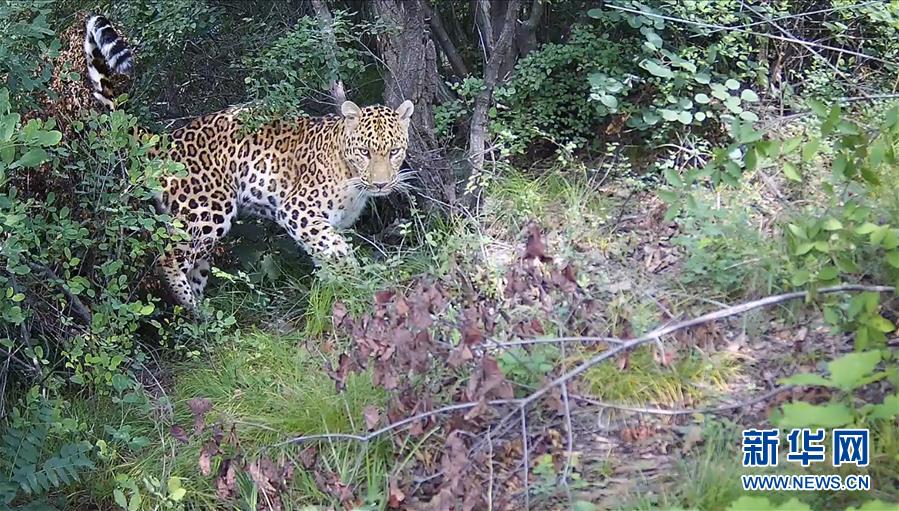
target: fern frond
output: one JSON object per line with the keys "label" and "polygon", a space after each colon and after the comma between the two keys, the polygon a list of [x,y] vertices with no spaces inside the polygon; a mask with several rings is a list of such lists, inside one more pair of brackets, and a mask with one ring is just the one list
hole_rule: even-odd
{"label": "fern frond", "polygon": [[22,490],[30,494],[46,492],[53,488],[69,484],[79,480],[79,472],[86,469],[91,469],[95,466],[87,456],[90,447],[85,443],[74,443],[64,445],[57,456],[52,457],[43,462],[39,471],[36,464],[23,465],[16,470],[11,479],[20,485]]}

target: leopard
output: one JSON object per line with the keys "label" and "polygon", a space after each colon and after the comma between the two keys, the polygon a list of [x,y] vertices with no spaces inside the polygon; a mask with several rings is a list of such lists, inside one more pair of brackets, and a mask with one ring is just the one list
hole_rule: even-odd
{"label": "leopard", "polygon": [[[253,106],[236,106],[196,118],[168,134],[169,144],[152,155],[174,161],[182,170],[165,176],[155,197],[156,209],[171,216],[173,229],[178,225],[189,235],[187,240],[176,242],[158,258],[158,268],[176,303],[196,313],[211,272],[210,254],[231,229],[238,215],[256,217],[276,223],[320,266],[328,261],[356,263],[353,247],[341,231],[352,227],[371,199],[409,190],[413,172],[403,171],[414,104],[407,99],[394,109],[380,104],[361,107],[349,100],[342,102],[338,114],[273,119],[255,127],[247,118]],[[98,109],[116,110],[116,84],[130,83],[135,65],[134,52],[107,18],[93,14],[83,25],[83,57],[89,91]]]}
{"label": "leopard", "polygon": [[133,83],[132,71],[135,65],[135,58],[129,42],[117,32],[109,20],[102,15],[90,15],[82,11],[72,16],[84,22],[73,23],[58,33],[60,48],[57,55],[50,61],[52,71],[47,87],[49,94],[43,94],[38,97],[39,108],[32,112],[32,117],[53,117],[55,121],[67,140],[74,137],[73,124],[86,118],[92,110],[110,111],[116,109],[119,97],[131,90]]}

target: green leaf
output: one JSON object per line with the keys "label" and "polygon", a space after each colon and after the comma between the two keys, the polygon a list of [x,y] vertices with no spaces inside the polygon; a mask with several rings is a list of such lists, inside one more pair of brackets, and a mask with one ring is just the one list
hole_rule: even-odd
{"label": "green leaf", "polygon": [[674,75],[670,68],[666,66],[662,65],[656,61],[651,59],[647,59],[642,62],[642,67],[648,71],[652,75],[662,78],[672,78]]}
{"label": "green leaf", "polygon": [[899,392],[886,396],[881,404],[877,404],[872,407],[872,411],[869,417],[873,419],[881,419],[890,420],[899,415]]}
{"label": "green leaf", "polygon": [[789,229],[797,238],[804,239],[808,239],[808,236],[804,228],[798,225],[794,224],[788,224]]}
{"label": "green leaf", "polygon": [[40,145],[45,147],[50,146],[55,146],[61,141],[62,137],[62,133],[58,131],[55,130],[51,131],[43,131],[38,133],[37,140]]}
{"label": "green leaf", "polygon": [[899,251],[893,251],[886,254],[886,260],[890,266],[895,268],[899,268]]}
{"label": "green leaf", "polygon": [[119,489],[115,489],[113,492],[115,503],[124,509],[128,509],[128,505],[126,497],[123,492]]}
{"label": "green leaf", "polygon": [[879,226],[869,235],[870,242],[874,245],[880,245],[886,236],[890,229],[889,223],[886,225]]}
{"label": "green leaf", "polygon": [[702,72],[697,72],[693,77],[698,83],[703,84],[709,84],[711,80],[710,74]]}
{"label": "green leaf", "polygon": [[645,34],[644,34],[646,38],[646,42],[655,49],[661,49],[663,46],[663,41],[659,35],[655,31],[651,30],[647,30]]}
{"label": "green leaf", "polygon": [[602,104],[608,108],[614,110],[618,108],[619,103],[617,98],[611,95],[604,94],[599,96],[599,99]]}
{"label": "green leaf", "polygon": [[793,163],[789,162],[783,162],[783,171],[785,176],[789,179],[796,182],[801,182],[802,178],[797,168]]}
{"label": "green leaf", "polygon": [[738,81],[734,79],[727,79],[724,84],[728,89],[732,90],[736,90],[740,88],[740,85]]}
{"label": "green leaf", "polygon": [[802,161],[807,163],[811,161],[817,153],[820,143],[820,139],[816,137],[811,139],[803,146],[802,153]]}
{"label": "green leaf", "polygon": [[584,501],[575,501],[572,507],[572,511],[597,511],[599,508],[594,504],[590,502]]}
{"label": "green leaf", "polygon": [[755,92],[750,89],[744,89],[741,93],[740,97],[743,101],[750,102],[759,102],[759,97]]}
{"label": "green leaf", "polygon": [[866,235],[872,233],[880,227],[878,225],[870,222],[866,222],[854,230],[857,235]]}
{"label": "green leaf", "polygon": [[843,229],[843,225],[840,221],[834,218],[829,218],[824,221],[823,226],[822,226],[824,230],[829,231],[834,231],[838,230]]}
{"label": "green leaf", "polygon": [[32,148],[10,166],[13,169],[21,167],[34,167],[46,161],[49,157],[48,153],[43,148]]}
{"label": "green leaf", "polygon": [[186,494],[187,490],[183,488],[178,488],[170,493],[169,496],[170,499],[177,502],[182,500],[183,498]]}
{"label": "green leaf", "polygon": [[810,108],[817,116],[822,118],[826,116],[829,110],[826,104],[819,100],[815,99],[810,99],[807,103]]}
{"label": "green leaf", "polygon": [[680,111],[677,116],[678,121],[685,125],[687,125],[691,123],[693,119],[691,112],[687,111]]}
{"label": "green leaf", "polygon": [[813,405],[802,401],[782,405],[782,417],[777,425],[783,428],[789,428],[818,427],[831,428],[843,426],[853,421],[852,411],[844,404]]}
{"label": "green leaf", "polygon": [[818,273],[818,279],[822,281],[831,281],[836,279],[839,275],[839,270],[834,266],[824,266]]}
{"label": "green leaf", "polygon": [[671,122],[678,120],[678,112],[668,109],[660,109],[659,112],[664,120]]}
{"label": "green leaf", "polygon": [[872,328],[880,332],[885,333],[891,332],[895,329],[895,325],[884,317],[878,315],[871,318],[867,321],[867,325]]}
{"label": "green leaf", "polygon": [[801,373],[780,380],[780,384],[787,385],[817,386],[832,387],[836,386],[831,381],[817,374],[811,373]]}
{"label": "green leaf", "polygon": [[678,173],[672,169],[665,169],[663,172],[664,177],[665,177],[669,184],[675,187],[683,187],[683,182],[680,177]]}
{"label": "green leaf", "polygon": [[128,511],[139,511],[142,503],[142,498],[139,493],[135,493],[130,499],[128,507]]}
{"label": "green leaf", "polygon": [[588,10],[587,13],[588,16],[595,19],[600,19],[604,16],[603,15],[602,9],[597,8],[593,8]]}
{"label": "green leaf", "polygon": [[832,132],[839,122],[841,117],[841,108],[838,102],[831,107],[830,111],[821,126],[821,132],[822,136],[826,136]]}
{"label": "green leaf", "polygon": [[847,354],[828,363],[827,366],[830,373],[830,379],[837,387],[848,392],[855,389],[863,382],[865,377],[871,375],[881,360],[881,356],[880,351],[876,350],[862,352],[855,352]]}
{"label": "green leaf", "polygon": [[782,151],[783,154],[789,154],[798,149],[804,139],[800,135],[789,139],[783,142]]}
{"label": "green leaf", "polygon": [[20,115],[17,113],[10,113],[12,114],[7,114],[0,118],[0,142],[6,142],[10,141],[20,120]]}
{"label": "green leaf", "polygon": [[711,98],[707,95],[703,93],[699,93],[695,94],[694,99],[697,103],[702,104],[708,104],[711,100]]}
{"label": "green leaf", "polygon": [[149,303],[145,305],[144,305],[140,308],[139,313],[140,315],[147,316],[153,313],[155,309],[155,305],[153,303]]}

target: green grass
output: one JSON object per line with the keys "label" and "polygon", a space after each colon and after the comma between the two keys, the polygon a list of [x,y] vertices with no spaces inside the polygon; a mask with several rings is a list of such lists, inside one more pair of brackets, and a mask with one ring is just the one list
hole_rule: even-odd
{"label": "green grass", "polygon": [[568,227],[571,222],[576,226],[587,223],[598,223],[607,218],[610,207],[608,199],[592,187],[593,183],[582,173],[573,171],[565,172],[552,171],[536,176],[517,170],[510,170],[491,184],[488,194],[489,198],[487,212],[492,223],[508,233],[516,234],[527,221],[534,219],[555,227]]}
{"label": "green grass", "polygon": [[[213,408],[206,418],[207,425],[221,421],[224,425],[234,425],[242,453],[248,458],[266,456],[276,460],[290,460],[296,468],[289,497],[293,504],[338,504],[319,490],[312,475],[304,470],[298,456],[305,446],[278,445],[293,436],[326,433],[356,433],[365,431],[363,408],[369,405],[380,406],[385,402],[386,394],[373,386],[367,374],[349,377],[345,391],[337,394],[334,381],[325,373],[326,356],[313,347],[307,350],[296,337],[280,337],[259,333],[251,333],[228,345],[220,346],[210,358],[176,367],[175,384],[168,397],[174,408],[174,422],[191,434],[194,421],[186,403],[190,398],[203,397],[211,400]],[[123,461],[112,468],[111,473],[128,474],[137,478],[152,474],[163,481],[172,476],[181,477],[183,486],[189,490],[186,499],[203,508],[213,508],[217,501],[212,476],[204,477],[199,472],[197,463],[202,446],[208,440],[209,430],[184,444],[176,442],[169,433],[170,424],[158,417],[156,421],[136,420],[133,426],[153,442],[133,459]],[[354,487],[356,494],[377,507],[384,507],[388,472],[395,455],[389,442],[362,443],[336,441],[319,443],[319,464],[339,476],[341,481]],[[253,484],[244,484],[240,498],[253,500]],[[213,462],[213,475],[218,469],[218,457]]]}
{"label": "green grass", "polygon": [[685,356],[680,353],[668,368],[653,359],[653,347],[637,348],[629,355],[626,368],[622,371],[615,360],[600,364],[585,373],[584,379],[593,396],[608,402],[652,404],[674,406],[681,406],[685,403],[701,402],[717,391],[726,389],[728,381],[733,380],[740,370],[734,360],[718,355],[710,357],[694,352]]}

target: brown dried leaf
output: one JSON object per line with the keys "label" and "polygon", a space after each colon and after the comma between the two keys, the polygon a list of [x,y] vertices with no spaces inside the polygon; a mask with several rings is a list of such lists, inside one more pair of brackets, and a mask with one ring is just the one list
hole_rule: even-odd
{"label": "brown dried leaf", "polygon": [[473,359],[474,355],[468,345],[462,344],[451,351],[447,359],[448,365],[453,368],[457,368],[464,364],[464,363]]}
{"label": "brown dried leaf", "polygon": [[338,366],[336,370],[329,367],[325,367],[326,372],[335,382],[336,391],[339,393],[344,391],[346,387],[346,381],[351,370],[352,366],[352,361],[346,353],[340,355],[338,362]]}
{"label": "brown dried leaf", "polygon": [[657,345],[653,351],[653,359],[655,362],[663,367],[670,367],[675,358],[675,352],[672,350],[661,350]]}
{"label": "brown dried leaf", "polygon": [[388,507],[392,509],[399,509],[406,497],[405,493],[399,488],[399,484],[395,479],[391,478],[389,484]]}
{"label": "brown dried leaf", "polygon": [[219,453],[219,444],[213,440],[209,440],[201,450],[198,463],[199,469],[202,475],[207,476],[211,474],[211,463],[212,457]]}
{"label": "brown dried leaf", "polygon": [[282,481],[282,471],[268,458],[261,458],[250,463],[246,468],[247,473],[248,473],[259,491],[265,498],[259,500],[266,503],[268,507],[262,508],[277,511],[281,509],[280,490],[283,486]]}
{"label": "brown dried leaf", "polygon": [[381,413],[379,409],[375,406],[369,405],[364,408],[363,413],[364,419],[368,429],[368,431],[373,431],[378,425],[380,421]]}
{"label": "brown dried leaf", "polygon": [[652,427],[645,425],[640,425],[635,427],[625,428],[621,430],[620,435],[622,439],[627,442],[641,442],[655,435],[655,431]]}
{"label": "brown dried leaf", "polygon": [[317,448],[314,446],[308,446],[299,453],[300,460],[304,468],[308,470],[313,468],[315,466],[317,457]]}
{"label": "brown dried leaf", "polygon": [[395,294],[394,290],[383,290],[375,293],[375,305],[382,305],[387,303],[391,301]]}
{"label": "brown dried leaf", "polygon": [[222,461],[218,475],[215,481],[216,493],[219,499],[226,501],[231,500],[236,496],[237,492],[236,478],[237,474],[237,464],[235,460],[231,459],[226,459]]}
{"label": "brown dried leaf", "polygon": [[403,317],[407,315],[411,310],[406,301],[403,297],[398,297],[394,304],[394,310],[397,316]]}
{"label": "brown dried leaf", "polygon": [[180,442],[185,444],[189,442],[188,435],[182,427],[178,425],[173,425],[170,429],[171,436]]}
{"label": "brown dried leaf", "polygon": [[536,223],[530,223],[527,229],[528,233],[525,248],[524,259],[537,259],[544,263],[552,259],[546,255],[546,246],[543,238],[543,234]]}
{"label": "brown dried leaf", "polygon": [[188,401],[187,404],[190,409],[194,419],[194,433],[197,434],[201,433],[205,427],[205,416],[212,408],[212,401],[206,398],[193,398]]}
{"label": "brown dried leaf", "polygon": [[335,331],[346,326],[350,319],[348,315],[348,309],[344,303],[337,301],[332,305],[332,327]]}
{"label": "brown dried leaf", "polygon": [[442,467],[445,477],[448,481],[453,483],[465,474],[468,461],[468,450],[461,436],[458,433],[454,432],[447,437],[444,454],[442,458]]}
{"label": "brown dried leaf", "polygon": [[512,388],[506,380],[496,360],[491,357],[484,357],[481,362],[480,371],[470,379],[467,394],[468,398],[473,400],[475,399],[479,400],[491,398],[495,398],[504,399],[512,397]]}

